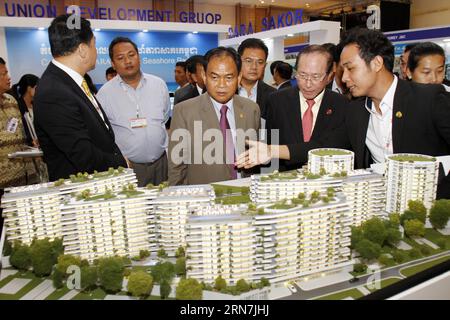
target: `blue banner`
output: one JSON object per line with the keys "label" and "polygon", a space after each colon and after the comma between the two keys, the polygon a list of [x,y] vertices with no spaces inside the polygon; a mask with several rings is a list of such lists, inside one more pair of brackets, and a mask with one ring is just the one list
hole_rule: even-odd
{"label": "blue banner", "polygon": [[[105,81],[105,70],[111,66],[108,48],[112,40],[118,36],[124,36],[130,38],[138,47],[141,59],[141,68],[143,72],[153,74],[162,78],[167,84],[170,91],[174,91],[178,86],[174,81],[174,70],[176,62],[185,60],[192,55],[204,54],[210,49],[218,46],[218,35],[210,33],[197,33],[199,34],[175,32],[135,32],[100,31],[94,32],[96,39],[96,45],[98,54],[96,68],[88,73],[96,85],[102,85]],[[17,82],[23,74],[31,73],[40,77],[48,64],[52,59],[48,38],[48,32],[44,30],[6,28],[6,38],[10,72],[13,83]]]}
{"label": "blue banner", "polygon": [[385,33],[385,34],[391,42],[409,41],[429,39],[434,39],[441,38],[450,37],[450,27],[442,27],[444,28],[427,29],[410,31],[396,32],[389,32]]}

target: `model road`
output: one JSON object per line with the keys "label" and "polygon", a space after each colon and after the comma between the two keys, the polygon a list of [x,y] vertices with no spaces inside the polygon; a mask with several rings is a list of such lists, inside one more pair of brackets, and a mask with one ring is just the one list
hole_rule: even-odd
{"label": "model road", "polygon": [[[326,295],[332,294],[337,291],[346,290],[359,287],[366,284],[369,277],[374,276],[372,274],[359,277],[359,281],[352,283],[346,281],[320,288],[306,291],[303,290],[296,285],[297,289],[297,293],[288,296],[277,300],[305,300]],[[383,271],[381,271],[380,277],[380,281],[384,279],[393,277],[402,278],[406,278],[400,274],[400,269],[432,260],[436,259],[443,256],[449,255],[449,250],[438,254],[417,260],[411,261]]]}

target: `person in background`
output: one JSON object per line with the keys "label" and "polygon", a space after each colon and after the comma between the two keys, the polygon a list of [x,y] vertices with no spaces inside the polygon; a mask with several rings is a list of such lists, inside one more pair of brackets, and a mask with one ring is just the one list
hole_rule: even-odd
{"label": "person in background", "polygon": [[405,46],[403,54],[400,57],[400,69],[399,78],[403,80],[407,80],[408,79],[407,70],[408,61],[410,52],[412,49],[416,44],[414,42],[413,44],[409,44]]}
{"label": "person in background", "polygon": [[450,91],[450,87],[442,83],[444,82],[445,76],[445,53],[442,47],[432,42],[425,42],[416,45],[410,50],[406,73],[407,73],[408,79],[418,83],[429,84],[442,84],[447,91]]}
{"label": "person in background", "polygon": [[274,78],[277,90],[285,89],[288,88],[292,88],[291,81],[293,70],[292,66],[285,62],[281,61],[275,66],[274,73],[273,78]]}
{"label": "person in background", "polygon": [[117,75],[117,73],[113,67],[109,67],[109,69],[108,67],[105,73],[105,77],[107,81],[111,80],[113,78]]}
{"label": "person in background", "polygon": [[87,19],[80,18],[80,28],[71,30],[68,26],[69,14],[57,16],[51,23],[48,32],[53,59],[44,72],[39,82],[34,100],[34,124],[41,148],[44,154],[44,159],[47,164],[50,182],[81,172],[93,173],[95,171],[105,171],[111,167],[116,168],[120,166],[127,167],[127,162],[115,142],[114,133],[107,117],[103,111],[102,107],[89,88],[84,77],[87,72],[95,68],[97,53],[94,34]]}
{"label": "person in background", "polygon": [[122,37],[117,37],[110,43],[109,52],[111,62],[118,74],[115,78],[103,85],[97,96],[102,105],[115,133],[117,143],[121,151],[129,160],[136,174],[139,186],[142,187],[148,184],[158,185],[167,180],[167,160],[166,151],[168,139],[165,125],[169,117],[170,105],[168,88],[165,82],[159,77],[142,72],[139,53],[136,44],[128,38]]}
{"label": "person in background", "polygon": [[186,75],[186,62],[180,61],[176,63],[176,64],[174,72],[175,81],[179,86],[177,89],[177,90],[182,88],[189,84],[189,82]]}
{"label": "person in background", "polygon": [[0,57],[0,191],[5,188],[26,185],[30,180],[31,176],[36,176],[36,172],[33,163],[30,159],[24,159],[20,158],[14,159],[10,159],[7,155],[15,152],[24,150],[27,146],[26,142],[26,138],[19,108],[16,99],[11,95],[7,93],[11,88],[11,79],[9,75],[5,60]]}
{"label": "person in background", "polygon": [[184,101],[198,96],[202,94],[206,91],[203,79],[204,71],[205,73],[206,62],[203,56],[199,55],[194,55],[196,56],[192,56],[186,60],[186,74],[190,80],[190,84],[176,91],[174,97],[174,105]]}
{"label": "person in background", "polygon": [[264,82],[263,80],[268,54],[268,49],[262,40],[254,38],[250,38],[243,41],[238,48],[238,52],[241,57],[242,63],[242,77],[238,91],[238,95],[247,98],[257,103],[260,108],[261,113],[261,117],[265,119],[265,114],[267,101],[270,94],[277,90]]}
{"label": "person in background", "polygon": [[34,118],[33,105],[33,101],[37,84],[38,84],[39,79],[36,75],[30,74],[24,74],[21,78],[17,84],[13,85],[11,92],[18,102],[18,106],[22,116],[22,121],[27,139],[27,144],[31,146],[37,147],[39,146],[33,122]]}
{"label": "person in background", "polygon": [[[270,66],[270,71],[273,78],[274,74],[275,68],[278,63],[282,62],[281,60],[277,60],[273,62],[272,62]],[[276,87],[277,86],[274,78],[273,81],[271,85],[274,87]]]}

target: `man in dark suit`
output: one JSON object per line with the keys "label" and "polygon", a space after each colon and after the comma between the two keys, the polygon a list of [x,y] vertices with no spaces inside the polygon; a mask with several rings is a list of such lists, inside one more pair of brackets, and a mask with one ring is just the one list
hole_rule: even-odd
{"label": "man in dark suit", "polygon": [[[414,153],[435,156],[450,155],[450,96],[441,85],[422,85],[398,79],[392,72],[394,61],[394,47],[390,42],[381,32],[369,30],[357,29],[348,33],[342,41],[343,50],[341,54],[341,61],[344,71],[342,79],[354,97],[364,97],[351,103],[346,121],[347,136],[355,153],[355,167],[364,168],[375,162],[383,162],[386,155],[394,153]],[[438,187],[438,198],[450,196],[448,185],[450,180],[447,176]]]}
{"label": "man in dark suit", "polygon": [[[266,122],[271,142],[287,146],[290,154],[290,160],[280,161],[280,171],[289,170],[300,167],[307,162],[307,152],[320,143],[326,143],[343,124],[345,120],[345,111],[348,105],[346,98],[325,88],[332,75],[333,58],[326,49],[319,45],[311,45],[303,50],[297,57],[297,80],[298,86],[276,92],[270,96],[268,101]],[[274,133],[270,130],[278,130],[279,141],[276,141]]]}
{"label": "man in dark suit", "polygon": [[110,167],[127,166],[127,162],[114,141],[114,134],[110,124],[99,103],[90,91],[83,77],[89,71],[95,68],[97,54],[95,44],[95,38],[87,20],[82,17],[79,29],[69,29],[67,21],[70,15],[62,15],[53,20],[48,30],[51,49],[54,60],[48,66],[41,78],[34,100],[34,122],[38,138],[44,154],[44,159],[47,163],[50,181],[53,181],[80,172],[104,171]]}
{"label": "man in dark suit", "polygon": [[191,80],[190,84],[176,91],[174,95],[174,105],[184,101],[198,96],[205,92],[205,85],[203,81],[203,77],[204,71],[206,67],[206,63],[204,57],[200,55],[196,55],[191,57],[186,60],[186,70]]}
{"label": "man in dark suit", "polygon": [[291,81],[293,70],[291,65],[285,62],[281,61],[275,66],[274,71],[273,78],[275,82],[277,91],[278,90],[286,89],[292,87],[291,82]]}
{"label": "man in dark suit", "polygon": [[261,113],[261,117],[265,119],[265,113],[267,101],[270,94],[276,91],[276,89],[266,84],[263,80],[268,54],[268,49],[262,40],[254,38],[250,38],[243,41],[238,48],[238,52],[242,60],[242,77],[238,94],[243,97],[248,98],[259,105]]}

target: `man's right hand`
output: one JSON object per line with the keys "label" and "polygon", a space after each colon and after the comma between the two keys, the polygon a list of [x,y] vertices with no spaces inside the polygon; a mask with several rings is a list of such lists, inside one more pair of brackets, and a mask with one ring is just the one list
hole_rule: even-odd
{"label": "man's right hand", "polygon": [[247,142],[249,149],[244,152],[237,157],[236,162],[236,166],[239,168],[249,169],[255,166],[268,163],[272,160],[271,146],[262,142],[249,140]]}

